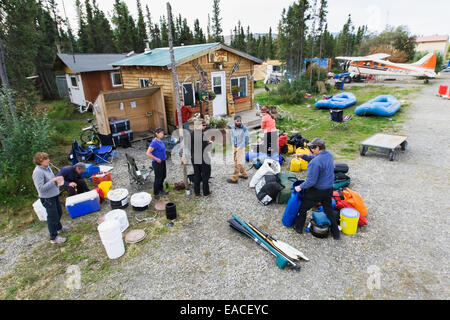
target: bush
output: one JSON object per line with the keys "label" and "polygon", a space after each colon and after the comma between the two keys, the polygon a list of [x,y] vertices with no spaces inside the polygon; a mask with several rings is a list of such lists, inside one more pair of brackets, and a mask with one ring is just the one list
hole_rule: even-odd
{"label": "bush", "polygon": [[10,108],[8,101],[8,96],[10,93],[0,89],[0,138],[1,142],[0,151],[0,194],[1,198],[14,196],[25,191],[26,188],[29,194],[33,185],[31,177],[31,173],[34,167],[32,160],[35,153],[46,150],[49,145],[49,138],[51,129],[49,120],[46,114],[42,115],[36,115],[31,111],[29,106],[26,106],[15,114]]}

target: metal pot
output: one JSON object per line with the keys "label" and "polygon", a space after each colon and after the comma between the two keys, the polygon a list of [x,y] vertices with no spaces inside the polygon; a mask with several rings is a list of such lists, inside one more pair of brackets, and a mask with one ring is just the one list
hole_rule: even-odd
{"label": "metal pot", "polygon": [[311,234],[316,237],[319,238],[327,238],[329,234],[329,230],[330,228],[329,226],[323,227],[319,226],[315,223],[313,219],[311,219]]}

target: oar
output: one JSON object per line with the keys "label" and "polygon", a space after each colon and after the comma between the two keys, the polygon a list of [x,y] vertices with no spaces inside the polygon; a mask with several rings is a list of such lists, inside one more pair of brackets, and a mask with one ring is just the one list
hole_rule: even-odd
{"label": "oar", "polygon": [[265,232],[260,230],[256,227],[254,226],[250,223],[248,223],[250,226],[257,230],[267,238],[271,240],[274,246],[275,246],[284,252],[289,256],[296,260],[303,259],[306,261],[309,261],[309,257],[308,259],[302,252],[288,244],[282,241],[278,240]]}
{"label": "oar", "polygon": [[283,251],[275,245],[271,239],[266,236],[258,229],[249,223],[248,222],[248,226],[257,234],[271,246],[278,252],[284,256],[290,259],[294,260],[298,260],[297,256],[292,256]]}

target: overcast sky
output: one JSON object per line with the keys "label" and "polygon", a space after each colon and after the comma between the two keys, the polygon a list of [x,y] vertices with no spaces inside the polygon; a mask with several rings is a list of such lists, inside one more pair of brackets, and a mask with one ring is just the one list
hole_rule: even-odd
{"label": "overcast sky", "polygon": [[[381,32],[387,24],[395,26],[402,25],[408,26],[410,32],[417,35],[450,34],[450,0],[328,0],[328,23],[330,32],[339,32],[350,13],[355,27],[367,24],[370,31]],[[291,0],[222,0],[220,4],[223,30],[225,35],[229,35],[239,19],[245,28],[249,25],[253,33],[267,33],[271,26],[274,33],[276,33],[283,8],[287,8],[295,1]],[[174,15],[181,13],[182,17],[187,19],[191,29],[197,17],[206,34],[207,16],[212,13],[213,0],[170,0]],[[149,6],[153,21],[159,21],[159,17],[167,13],[166,4],[168,0],[140,0],[145,14],[145,5]],[[64,18],[63,3],[72,28],[78,30],[75,6],[75,0],[57,0],[60,15]],[[112,14],[114,0],[97,0],[99,7],[110,18]],[[124,0],[133,16],[137,18],[136,0]]]}

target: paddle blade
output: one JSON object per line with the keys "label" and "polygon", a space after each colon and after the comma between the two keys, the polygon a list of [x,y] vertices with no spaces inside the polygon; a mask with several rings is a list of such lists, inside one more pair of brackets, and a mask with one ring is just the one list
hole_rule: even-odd
{"label": "paddle blade", "polygon": [[279,240],[277,240],[273,242],[282,250],[291,256],[293,256],[297,257],[296,260],[297,260],[300,258],[306,261],[309,261],[309,257],[308,259],[302,252],[286,243]]}

